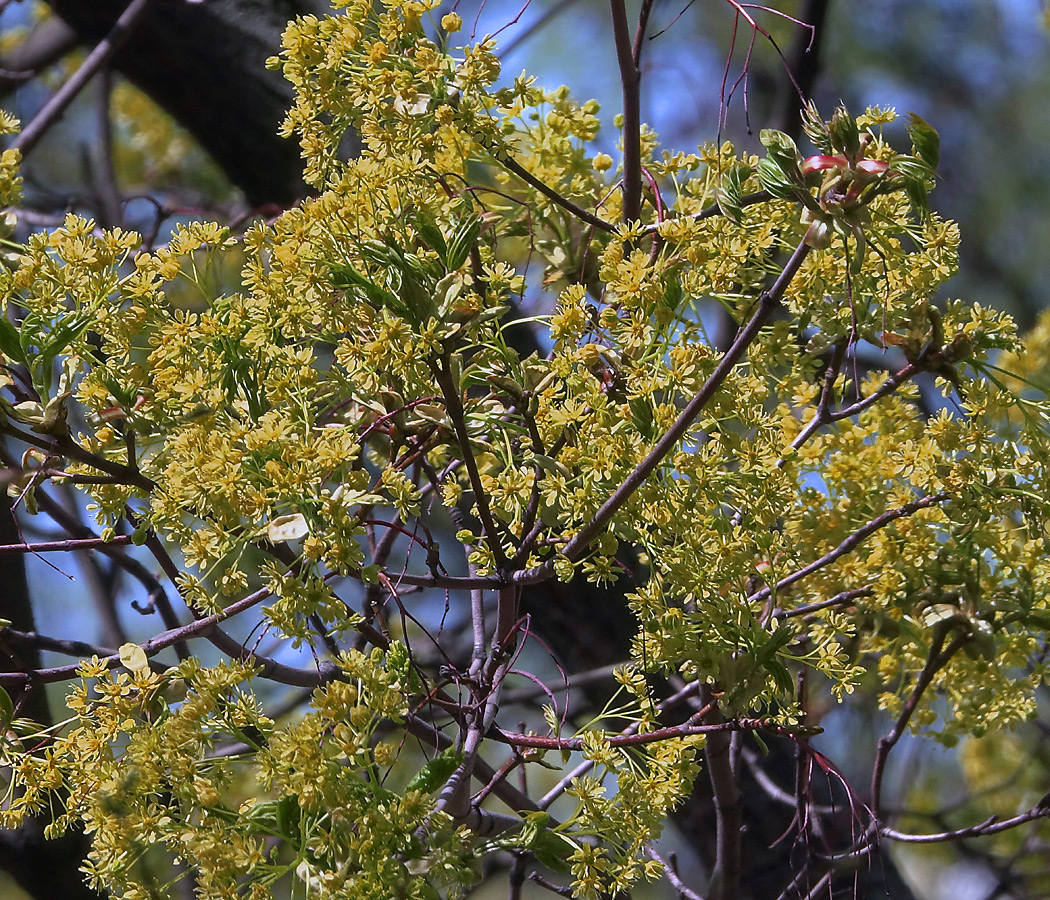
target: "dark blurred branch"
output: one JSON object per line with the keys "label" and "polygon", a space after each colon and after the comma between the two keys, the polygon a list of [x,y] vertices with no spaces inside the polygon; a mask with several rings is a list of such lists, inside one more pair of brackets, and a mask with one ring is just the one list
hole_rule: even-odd
{"label": "dark blurred branch", "polygon": [[[280,51],[281,35],[291,17],[308,13],[323,15],[330,9],[322,0],[208,0],[204,3],[182,2],[153,2],[137,25],[134,38],[113,56],[112,66],[184,126],[211,155],[254,208],[268,204],[291,205],[308,192],[302,178],[302,164],[297,142],[277,137],[278,128],[293,99],[293,91],[280,72],[265,69],[266,60]],[[75,32],[82,45],[93,46],[105,37],[126,7],[126,0],[48,0],[48,5]],[[346,151],[353,152],[350,140]]]}
{"label": "dark blurred branch", "polygon": [[4,70],[0,75],[0,96],[4,96],[23,82],[36,76],[43,69],[57,62],[76,47],[78,43],[76,33],[63,22],[53,17],[39,24],[15,47],[0,60]]}
{"label": "dark blurred branch", "polygon": [[12,143],[12,147],[21,151],[23,157],[27,155],[87,84],[106,64],[129,38],[151,0],[132,0],[105,37],[99,41],[78,69],[50,99]]}
{"label": "dark blurred branch", "polygon": [[107,65],[100,70],[96,86],[95,106],[97,141],[98,152],[93,161],[94,181],[99,200],[100,218],[103,225],[107,227],[115,227],[122,225],[123,217],[121,197],[116,178],[113,141],[113,128],[111,114],[111,103],[113,84],[112,72]]}
{"label": "dark blurred branch", "polygon": [[[57,841],[46,841],[43,834],[49,819],[39,817],[30,819],[17,829],[0,831],[0,869],[8,873],[20,887],[39,900],[61,897],[65,900],[97,900],[99,895],[87,888],[79,871],[88,843],[82,832],[72,831]],[[41,663],[40,648],[32,646],[19,646],[16,658],[8,641],[13,635],[0,630],[0,673],[17,673],[24,693],[16,698],[19,715],[30,718],[44,726],[51,724],[52,718],[43,686],[24,673],[39,668]],[[24,565],[24,557],[19,554],[0,554],[0,584],[3,598],[2,613],[18,629],[35,630],[35,623]],[[22,539],[6,491],[0,491],[0,543],[11,545]]]}
{"label": "dark blurred branch", "polygon": [[800,28],[788,56],[787,64],[794,80],[787,78],[782,82],[779,111],[773,116],[771,127],[796,137],[801,131],[801,108],[812,96],[813,90],[822,65],[822,51],[827,30],[827,16],[832,0],[807,0],[799,18],[811,28]]}

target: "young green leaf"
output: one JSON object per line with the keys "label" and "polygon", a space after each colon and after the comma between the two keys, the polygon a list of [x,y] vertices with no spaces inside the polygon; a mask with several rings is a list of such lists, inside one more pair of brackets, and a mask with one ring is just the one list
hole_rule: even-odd
{"label": "young green leaf", "polygon": [[463,754],[450,747],[426,763],[410,781],[406,789],[419,791],[425,793],[432,793],[444,785],[463,760]]}
{"label": "young green leaf", "polygon": [[927,122],[916,114],[912,113],[908,115],[907,130],[908,134],[913,146],[913,154],[928,164],[931,170],[936,170],[939,162],[940,140],[938,132]]}

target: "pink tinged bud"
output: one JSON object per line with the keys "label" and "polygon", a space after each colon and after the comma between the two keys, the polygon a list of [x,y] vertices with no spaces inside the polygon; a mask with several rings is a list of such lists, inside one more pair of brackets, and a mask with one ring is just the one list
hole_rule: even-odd
{"label": "pink tinged bud", "polygon": [[858,162],[855,167],[856,176],[845,203],[850,206],[858,202],[862,190],[868,185],[886,175],[889,169],[889,163],[883,160],[863,159]]}
{"label": "pink tinged bud", "polygon": [[842,169],[846,168],[848,164],[845,157],[836,155],[815,155],[805,159],[802,165],[802,171],[803,175],[807,175],[813,172],[824,171],[831,169]]}
{"label": "pink tinged bud", "polygon": [[872,177],[877,177],[883,175],[889,168],[889,163],[883,160],[863,159],[858,162],[855,167],[857,171]]}

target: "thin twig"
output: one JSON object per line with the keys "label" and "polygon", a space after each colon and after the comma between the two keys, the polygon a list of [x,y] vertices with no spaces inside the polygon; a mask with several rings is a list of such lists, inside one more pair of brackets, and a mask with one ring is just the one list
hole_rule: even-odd
{"label": "thin twig", "polygon": [[[585,760],[564,775],[555,786],[544,795],[538,802],[539,808],[545,810],[570,787],[574,779],[581,777],[593,769],[594,765],[594,760]],[[699,691],[699,683],[695,681],[690,681],[680,688],[671,696],[662,701],[657,708],[661,711],[669,709],[685,700],[692,698]],[[637,735],[640,726],[640,722],[634,722],[621,731],[618,737]],[[690,717],[690,722],[695,721],[709,710],[709,706],[703,706]]]}
{"label": "thin twig", "polygon": [[107,547],[123,546],[131,543],[131,537],[127,535],[117,535],[107,540],[100,537],[37,542],[29,543],[0,545],[0,554],[17,553],[36,553],[62,551],[100,550]]}
{"label": "thin twig", "polygon": [[632,57],[634,66],[640,70],[641,60],[641,56],[644,44],[649,17],[650,16],[654,0],[642,0],[642,5],[639,13],[639,17],[632,49]]}
{"label": "thin twig", "polygon": [[577,896],[570,886],[559,885],[550,881],[535,871],[529,873],[529,879],[550,892],[562,897],[571,898]]}
{"label": "thin twig", "polygon": [[927,496],[897,508],[886,511],[856,530],[835,548],[813,562],[777,581],[774,587],[765,587],[747,597],[747,603],[757,603],[767,599],[776,591],[789,586],[823,568],[855,549],[868,537],[898,519],[943,502],[949,499],[949,495],[944,492]]}
{"label": "thin twig", "polygon": [[22,442],[60,456],[64,456],[116,477],[120,483],[136,487],[148,492],[152,491],[156,486],[154,482],[145,476],[133,465],[118,463],[92,453],[77,443],[68,435],[48,439],[16,429],[8,423],[4,429],[5,433]]}
{"label": "thin twig", "polygon": [[892,375],[870,395],[836,411],[831,411],[822,397],[815,416],[806,424],[790,445],[797,450],[819,427],[856,415],[896,389],[911,378],[925,371],[924,366],[918,363],[910,363]]}
{"label": "thin twig", "polygon": [[665,876],[675,891],[680,900],[705,900],[701,896],[684,884],[678,874],[673,855],[671,856],[669,861],[662,858],[652,847],[648,847],[647,852],[651,858],[660,863],[663,867]]}
{"label": "thin twig", "polygon": [[974,837],[981,837],[1002,832],[1036,820],[1050,817],[1050,806],[1039,805],[1021,814],[1001,821],[997,816],[992,816],[979,824],[945,832],[925,834],[904,833],[888,827],[879,827],[880,836],[904,843],[918,843],[923,844],[953,841]]}
{"label": "thin twig", "polygon": [[[611,747],[634,747],[677,738],[737,731],[768,731],[772,733],[789,735],[793,733],[791,729],[765,719],[737,718],[714,724],[690,724],[696,719],[695,714],[689,722],[640,734],[608,735],[603,736]],[[559,738],[517,733],[511,733],[495,730],[490,737],[518,748],[528,748],[575,751],[585,749],[584,738]]]}
{"label": "thin twig", "polygon": [[879,739],[872,771],[871,790],[871,809],[873,818],[877,823],[880,812],[881,802],[881,791],[884,774],[889,755],[902,736],[924,693],[931,683],[935,675],[970,638],[970,634],[963,632],[957,633],[949,645],[942,650],[947,631],[941,627],[935,634],[928,658],[911,693],[905,702],[898,718],[889,732]]}
{"label": "thin twig", "polygon": [[617,226],[604,220],[560,194],[534,176],[523,167],[504,149],[489,149],[496,161],[518,177],[573,215],[596,228],[607,233],[614,234],[617,230]]}
{"label": "thin twig", "polygon": [[[700,221],[725,215],[723,210],[716,202],[693,214],[678,217],[670,222],[680,219],[692,221]],[[766,190],[762,190],[741,196],[739,205],[742,209],[757,204],[771,201],[775,199]],[[662,223],[658,221],[645,226],[641,230],[641,234],[646,235],[657,233]]]}
{"label": "thin twig", "polygon": [[462,456],[474,496],[475,505],[498,574],[505,575],[508,561],[500,539],[500,534],[490,508],[488,495],[484,488],[471,444],[459,385],[455,384],[447,357],[443,357],[433,365],[433,372],[442,391],[446,408],[462,452]]}
{"label": "thin twig", "polygon": [[[139,645],[149,657],[179,642],[198,637],[210,638],[218,623],[256,605],[272,594],[268,589],[261,589],[231,604],[223,611],[157,635]],[[262,666],[261,677],[294,686],[315,687],[329,680],[335,669],[334,663],[323,663],[320,669],[299,669],[250,653],[226,634],[218,642],[227,646],[231,640],[237,649],[234,655],[250,663]],[[0,672],[0,684],[20,686],[30,683],[52,683],[67,680],[77,676],[81,663],[40,669],[29,673],[11,672]],[[110,667],[121,665],[119,653],[101,657],[100,661]]]}
{"label": "thin twig", "polygon": [[[115,172],[111,104],[113,85],[112,71],[109,66],[100,68],[95,100],[96,126],[99,153],[95,163],[95,176],[102,223],[110,228],[123,225],[122,204]],[[129,428],[127,434],[130,438],[135,433]]]}
{"label": "thin twig", "polygon": [[804,605],[790,610],[774,609],[771,614],[772,619],[780,620],[810,615],[823,609],[851,604],[854,600],[873,595],[874,591],[869,587],[863,587],[841,592],[826,600]]}
{"label": "thin twig", "polygon": [[538,697],[571,690],[610,679],[616,670],[630,663],[629,659],[622,662],[572,674],[561,684],[555,686],[531,687],[525,687],[508,691],[504,695],[504,703],[508,705],[525,703]]}

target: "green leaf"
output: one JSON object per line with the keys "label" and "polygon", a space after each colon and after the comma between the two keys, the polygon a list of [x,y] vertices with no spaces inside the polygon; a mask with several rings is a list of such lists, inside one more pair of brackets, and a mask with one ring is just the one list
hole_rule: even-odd
{"label": "green leaf", "polygon": [[469,215],[459,222],[454,232],[450,237],[445,261],[448,271],[456,271],[461,267],[467,258],[480,233],[482,223],[480,217],[473,215]]}
{"label": "green leaf", "polygon": [[743,185],[753,171],[750,166],[735,164],[722,174],[717,191],[717,203],[723,214],[732,222],[740,224],[743,215],[740,202]]}
{"label": "green leaf", "polygon": [[387,309],[405,318],[409,317],[409,311],[406,305],[396,296],[368,279],[348,263],[338,263],[331,266],[331,271],[334,287],[345,290],[355,290],[361,294],[378,309]]}
{"label": "green leaf", "polygon": [[912,209],[919,218],[924,221],[929,217],[930,213],[926,185],[921,181],[909,179],[904,182],[904,189]]}
{"label": "green leaf", "polygon": [[784,133],[771,129],[763,129],[760,135],[760,140],[763,146],[767,148],[768,154],[767,158],[774,160],[791,183],[802,184],[801,167],[802,158],[792,138]]}
{"label": "green leaf", "polygon": [[760,752],[763,757],[768,757],[770,752],[768,746],[762,738],[759,732],[757,730],[750,732],[750,736],[758,746]]}
{"label": "green leaf", "polygon": [[780,660],[774,658],[768,661],[765,668],[770,672],[779,690],[786,694],[791,694],[794,689],[794,684],[790,673]]}
{"label": "green leaf", "polygon": [[15,362],[24,364],[27,360],[25,351],[20,342],[18,328],[4,316],[0,316],[0,351],[9,359]]}
{"label": "green leaf", "polygon": [[931,170],[936,170],[939,162],[940,140],[938,132],[927,122],[917,114],[911,113],[908,117],[907,132],[913,146],[913,153],[929,166]]}
{"label": "green leaf", "polygon": [[281,798],[277,804],[276,815],[276,821],[277,831],[290,842],[298,843],[300,835],[301,810],[298,795],[289,795]]}
{"label": "green leaf", "polygon": [[91,318],[85,313],[81,312],[70,316],[67,320],[59,321],[51,331],[43,335],[39,346],[40,354],[36,359],[30,360],[35,377],[34,382],[42,396],[50,396],[53,366],[56,358],[68,348],[69,344],[87,329]]}
{"label": "green leaf", "polygon": [[14,716],[14,706],[10,696],[1,686],[0,688],[0,728],[6,729],[12,723]]}
{"label": "green leaf", "polygon": [[673,311],[678,311],[684,296],[684,292],[679,278],[672,278],[666,282],[666,290],[660,300],[660,305]]}
{"label": "green leaf", "polygon": [[443,235],[440,229],[427,217],[421,215],[415,224],[415,226],[420,236],[426,245],[438,253],[443,260],[447,257],[447,246]]}
{"label": "green leaf", "polygon": [[778,163],[772,157],[765,157],[758,162],[756,171],[762,187],[773,196],[779,199],[799,200],[799,189],[786,175]]}
{"label": "green leaf", "polygon": [[900,156],[894,159],[892,163],[892,170],[906,178],[925,181],[933,178],[934,173],[926,161],[918,157]]}
{"label": "green leaf", "polygon": [[568,873],[571,869],[567,858],[574,848],[566,839],[548,829],[540,832],[532,842],[529,848],[539,863],[554,872],[559,873]]}
{"label": "green leaf", "polygon": [[855,120],[844,107],[840,106],[835,111],[829,125],[829,132],[833,148],[842,153],[850,159],[855,160],[860,151],[859,129]]}
{"label": "green leaf", "polygon": [[431,793],[443,786],[462,762],[463,754],[450,747],[425,764],[407,785],[406,790],[416,790],[425,793]]}
{"label": "green leaf", "polygon": [[833,147],[828,127],[820,115],[815,104],[811,99],[803,108],[801,117],[803,130],[821,154],[828,155],[833,154]]}

